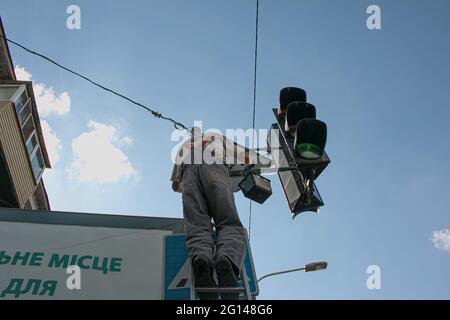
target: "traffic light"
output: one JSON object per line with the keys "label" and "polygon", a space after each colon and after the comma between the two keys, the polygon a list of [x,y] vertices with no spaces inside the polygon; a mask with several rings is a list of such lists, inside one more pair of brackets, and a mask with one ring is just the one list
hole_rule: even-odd
{"label": "traffic light", "polygon": [[316,118],[316,109],[314,105],[307,102],[306,92],[302,89],[288,86],[280,91],[279,107],[273,110],[276,120],[272,126],[267,139],[269,149],[271,153],[293,217],[302,212],[309,211],[318,212],[320,207],[324,204],[314,181],[330,162],[325,150],[327,135],[327,125]]}

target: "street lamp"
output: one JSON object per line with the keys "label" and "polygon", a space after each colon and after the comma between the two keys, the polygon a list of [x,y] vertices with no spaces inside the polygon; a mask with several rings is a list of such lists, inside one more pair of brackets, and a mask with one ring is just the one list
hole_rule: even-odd
{"label": "street lamp", "polygon": [[265,278],[272,276],[277,275],[294,272],[298,271],[302,271],[309,272],[323,270],[327,268],[327,262],[323,261],[319,262],[316,262],[310,263],[300,268],[286,270],[267,274],[257,280],[258,283]]}

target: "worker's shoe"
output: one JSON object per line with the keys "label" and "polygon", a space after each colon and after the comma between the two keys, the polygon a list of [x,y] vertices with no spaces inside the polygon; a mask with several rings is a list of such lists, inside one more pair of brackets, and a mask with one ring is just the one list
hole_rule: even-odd
{"label": "worker's shoe", "polygon": [[[197,255],[193,260],[193,268],[195,280],[195,288],[206,287],[218,287],[214,279],[213,274],[214,271],[212,263],[206,256],[202,255]],[[198,293],[199,300],[218,300],[218,293]]]}
{"label": "worker's shoe", "polygon": [[[228,258],[224,256],[218,256],[215,261],[215,268],[217,275],[219,286],[224,288],[231,287],[235,288],[238,287],[238,283],[237,278],[239,276],[235,274],[236,271],[234,270],[232,262]],[[220,293],[222,300],[237,300],[239,297],[239,292],[234,293]]]}

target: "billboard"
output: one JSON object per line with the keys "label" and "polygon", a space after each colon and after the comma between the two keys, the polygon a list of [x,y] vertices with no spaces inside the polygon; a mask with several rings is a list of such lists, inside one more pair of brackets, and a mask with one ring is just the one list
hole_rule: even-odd
{"label": "billboard", "polygon": [[0,221],[0,299],[161,299],[163,290],[163,238],[182,228],[180,219],[153,218],[65,213],[34,212],[8,209],[4,215],[5,210],[1,208]]}

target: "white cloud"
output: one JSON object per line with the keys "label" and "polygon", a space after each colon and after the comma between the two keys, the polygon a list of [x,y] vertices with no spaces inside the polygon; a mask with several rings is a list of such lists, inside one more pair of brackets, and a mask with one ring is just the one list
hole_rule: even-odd
{"label": "white cloud", "polygon": [[[53,113],[61,115],[68,113],[70,111],[71,101],[69,94],[67,92],[63,92],[59,95],[55,94],[53,87],[40,83],[33,84],[33,86],[36,102],[39,113],[40,116],[44,118]],[[22,67],[16,64],[15,69],[16,76],[18,80],[31,81],[32,79],[32,74],[27,71]]]}
{"label": "white cloud", "polygon": [[133,143],[132,139],[130,137],[126,136],[124,137],[122,137],[119,142],[121,146],[122,145],[127,146],[129,145],[132,145]]}
{"label": "white cloud", "polygon": [[39,113],[42,117],[46,117],[51,114],[54,113],[61,115],[68,113],[70,109],[71,102],[69,94],[66,92],[61,93],[59,96],[56,96],[52,87],[47,87],[39,82],[33,86],[36,99],[36,103],[38,108]]}
{"label": "white cloud", "polygon": [[41,123],[42,130],[46,147],[50,160],[52,167],[58,162],[60,158],[60,154],[59,153],[62,148],[61,143],[59,139],[56,135],[52,128],[51,128],[46,120],[42,120]]}
{"label": "white cloud", "polygon": [[18,65],[16,65],[15,68],[15,73],[18,80],[27,81],[31,81],[32,77],[31,73],[30,73],[23,68]]}
{"label": "white cloud", "polygon": [[115,182],[122,178],[127,179],[137,175],[136,171],[125,154],[119,147],[125,144],[129,144],[133,141],[128,137],[121,137],[118,133],[115,127],[90,120],[88,124],[89,131],[83,133],[72,141],[72,149],[75,159],[67,169],[69,177],[85,182],[93,182],[101,184]]}
{"label": "white cloud", "polygon": [[443,229],[441,230],[433,231],[431,240],[436,248],[449,252],[450,252],[450,230],[448,229]]}

